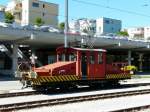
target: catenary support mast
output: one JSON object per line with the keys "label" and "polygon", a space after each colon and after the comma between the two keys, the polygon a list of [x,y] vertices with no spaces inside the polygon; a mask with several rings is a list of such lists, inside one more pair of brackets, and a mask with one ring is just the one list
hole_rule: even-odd
{"label": "catenary support mast", "polygon": [[65,32],[64,43],[64,47],[67,48],[68,46],[67,40],[68,26],[68,0],[65,0]]}

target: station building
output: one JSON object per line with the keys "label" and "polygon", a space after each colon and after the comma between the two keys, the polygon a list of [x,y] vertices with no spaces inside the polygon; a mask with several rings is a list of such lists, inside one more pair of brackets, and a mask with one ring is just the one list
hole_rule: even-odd
{"label": "station building", "polygon": [[[36,31],[30,31],[17,29],[13,29],[0,27],[0,74],[11,75],[15,73],[18,69],[19,64],[23,62],[31,62],[33,58],[37,58],[35,60],[36,66],[40,66],[56,62],[56,47],[63,46],[64,40],[64,34]],[[107,38],[93,37],[89,36],[73,35],[68,35],[68,44],[72,46],[79,43],[84,39],[88,45],[94,48],[99,48],[106,49],[108,55],[107,59],[108,63],[111,62],[120,66],[127,65],[133,65],[137,66],[139,71],[150,71],[150,43],[142,41],[134,41],[119,39]],[[34,24],[36,18],[39,17],[43,20],[45,24],[55,26],[57,26],[58,22],[58,5],[56,4],[44,2],[36,0],[12,0],[10,7],[6,7],[7,11],[11,11],[15,16],[16,21],[24,25]],[[101,34],[106,33],[115,33],[121,30],[121,21],[116,19],[106,18],[103,17],[96,20],[79,19],[76,23],[71,26],[76,27],[78,31],[85,29]],[[88,28],[90,24],[90,30]]]}
{"label": "station building", "polygon": [[[9,75],[15,74],[18,68],[18,65],[22,62],[31,61],[32,57],[33,56],[38,57],[35,59],[36,65],[36,66],[40,66],[52,63],[56,61],[56,48],[62,46],[63,46],[64,40],[64,34],[53,33],[47,32],[35,31],[31,31],[15,29],[5,28],[1,27],[0,30],[0,74],[4,74]],[[134,65],[138,67],[138,71],[149,71],[150,69],[150,49],[149,44],[148,42],[140,41],[133,41],[120,39],[116,39],[93,37],[84,36],[76,35],[68,35],[68,45],[74,46],[72,45],[76,43],[79,43],[84,39],[89,41],[86,41],[88,45],[92,45],[94,49],[95,48],[100,48],[105,49],[107,50],[108,58],[108,62],[118,63],[121,64]]]}

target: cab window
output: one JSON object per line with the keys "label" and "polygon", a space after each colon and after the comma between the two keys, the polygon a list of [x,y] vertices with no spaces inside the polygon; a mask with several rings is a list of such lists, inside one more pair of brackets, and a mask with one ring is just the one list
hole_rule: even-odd
{"label": "cab window", "polygon": [[91,52],[90,55],[90,64],[95,64],[95,57],[94,52]]}
{"label": "cab window", "polygon": [[69,61],[76,61],[76,55],[74,53],[70,53],[72,54],[69,54]]}
{"label": "cab window", "polygon": [[[59,54],[59,61],[72,61],[76,61],[76,55],[73,53],[69,54],[65,54],[67,55],[63,54]],[[67,60],[65,60],[65,59],[66,59]]]}
{"label": "cab window", "polygon": [[65,61],[65,54],[59,54],[59,61]]}
{"label": "cab window", "polygon": [[98,54],[98,64],[102,64],[103,62],[102,53],[100,51]]}

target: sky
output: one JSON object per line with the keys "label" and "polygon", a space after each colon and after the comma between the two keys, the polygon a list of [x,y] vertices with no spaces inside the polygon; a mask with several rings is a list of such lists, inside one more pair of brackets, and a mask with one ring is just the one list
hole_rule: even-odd
{"label": "sky", "polygon": [[[150,0],[69,0],[69,21],[81,18],[84,18],[97,19],[101,17],[106,17],[116,19],[118,19],[122,21],[122,27],[125,28],[133,27],[146,26],[150,26]],[[59,4],[59,22],[63,22],[65,19],[64,14],[65,16],[64,12],[65,6],[64,8],[65,3],[63,2],[66,0],[44,0],[42,1],[50,2],[54,3]],[[6,5],[9,0],[0,0],[0,4],[2,4]]]}

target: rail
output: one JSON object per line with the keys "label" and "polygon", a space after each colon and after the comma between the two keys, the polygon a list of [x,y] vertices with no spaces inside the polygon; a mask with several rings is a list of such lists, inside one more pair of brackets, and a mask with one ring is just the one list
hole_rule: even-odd
{"label": "rail", "polygon": [[35,95],[41,94],[41,91],[25,91],[27,92],[22,92],[8,93],[0,94],[0,98],[4,98],[13,97],[22,96]]}
{"label": "rail", "polygon": [[[8,104],[0,105],[0,111],[4,112],[8,111],[12,111],[17,110],[26,109],[37,108],[43,106],[49,106],[58,105],[70,103],[81,102],[95,100],[105,99],[112,98],[130,96],[137,95],[148,94],[150,93],[150,89],[144,89],[146,90],[142,90],[128,91],[124,92],[110,93],[103,94],[89,95],[83,96],[69,97],[65,98],[53,99],[44,100],[36,101],[23,102],[19,103]],[[119,111],[113,111],[116,112],[122,112],[118,110]]]}

